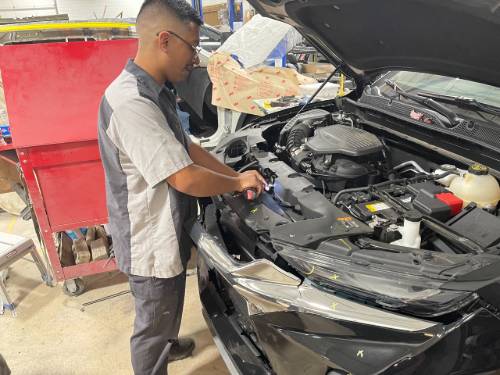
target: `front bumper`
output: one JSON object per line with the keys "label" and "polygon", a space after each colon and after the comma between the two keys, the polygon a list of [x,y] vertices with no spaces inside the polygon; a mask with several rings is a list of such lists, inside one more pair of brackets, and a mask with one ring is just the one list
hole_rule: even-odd
{"label": "front bumper", "polygon": [[[500,322],[479,309],[458,321],[448,325],[401,315],[355,302],[324,291],[285,272],[269,261],[261,259],[250,263],[240,263],[230,257],[222,244],[197,224],[191,234],[199,250],[199,280],[201,297],[212,332],[224,346],[228,360],[241,374],[366,374],[413,374],[417,373],[434,374],[469,374],[500,368],[500,362],[496,350],[500,348]],[[242,329],[241,319],[249,321],[251,329]],[[239,309],[228,308],[227,301],[228,296]]]}

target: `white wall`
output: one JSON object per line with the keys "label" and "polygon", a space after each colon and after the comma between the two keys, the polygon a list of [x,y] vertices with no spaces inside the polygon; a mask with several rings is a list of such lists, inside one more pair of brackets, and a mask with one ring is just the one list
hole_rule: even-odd
{"label": "white wall", "polygon": [[141,0],[57,0],[59,12],[69,14],[70,19],[84,19],[105,18],[114,18],[123,12],[123,18],[135,18],[143,1]]}
{"label": "white wall", "polygon": [[[34,16],[52,15],[57,13],[55,5],[57,4],[57,9],[60,14],[68,13],[71,20],[78,20],[100,18],[114,18],[122,12],[124,18],[135,18],[143,1],[144,0],[0,0],[0,17],[7,18],[16,18]],[[228,0],[202,0],[203,6],[215,4],[224,3]],[[29,10],[22,10],[27,8],[32,8]],[[192,0],[187,0],[190,4]]]}
{"label": "white wall", "polygon": [[[55,4],[54,0],[0,0],[0,17],[5,18],[16,18],[27,17],[37,15],[51,15],[55,14]],[[36,10],[24,10],[22,9],[37,8]]]}
{"label": "white wall", "polygon": [[[7,18],[12,18],[32,16],[52,15],[56,13],[56,3],[58,12],[61,14],[67,13],[71,19],[83,19],[106,18],[115,18],[123,11],[123,18],[136,17],[143,0],[0,0],[0,17]],[[22,10],[27,8],[31,8],[28,10]]]}

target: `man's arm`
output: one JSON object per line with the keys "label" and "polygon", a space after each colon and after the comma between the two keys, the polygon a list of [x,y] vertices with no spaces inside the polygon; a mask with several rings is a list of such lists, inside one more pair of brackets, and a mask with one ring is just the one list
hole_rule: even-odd
{"label": "man's arm", "polygon": [[265,182],[264,178],[256,171],[249,171],[242,173],[237,173],[236,177],[229,176],[221,173],[216,172],[203,166],[195,164],[192,164],[167,177],[167,183],[179,191],[195,197],[207,197],[235,191],[243,191],[247,189],[255,189],[258,195],[262,192]]}
{"label": "man's arm", "polygon": [[235,171],[231,168],[221,162],[214,156],[200,146],[194,143],[190,143],[189,148],[189,154],[192,161],[196,164],[223,175],[233,177],[238,177],[239,173]]}
{"label": "man's arm", "polygon": [[[198,149],[193,147],[195,158],[199,160],[202,165],[193,160],[181,143],[177,141],[172,131],[160,125],[166,120],[159,108],[151,104],[149,100],[139,97],[124,103],[114,111],[106,134],[110,139],[132,162],[144,178],[148,185],[152,187],[165,180],[178,191],[197,197],[204,197],[222,194],[234,191],[243,191],[247,189],[253,189],[260,193],[265,183],[263,177],[256,171],[237,173]],[[142,129],[141,142],[137,141],[137,128]]]}

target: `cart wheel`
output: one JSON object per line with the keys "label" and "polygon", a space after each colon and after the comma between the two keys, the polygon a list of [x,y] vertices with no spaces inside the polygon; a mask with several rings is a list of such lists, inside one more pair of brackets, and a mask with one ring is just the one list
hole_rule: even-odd
{"label": "cart wheel", "polygon": [[82,279],[81,278],[77,278],[75,279],[69,279],[64,281],[63,286],[63,291],[66,295],[71,296],[77,296],[82,294],[85,290],[85,285]]}

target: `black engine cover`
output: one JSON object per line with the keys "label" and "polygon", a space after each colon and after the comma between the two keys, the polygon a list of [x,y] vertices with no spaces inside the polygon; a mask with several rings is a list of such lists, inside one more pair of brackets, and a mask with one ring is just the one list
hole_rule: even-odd
{"label": "black engine cover", "polygon": [[371,171],[367,165],[360,164],[352,160],[341,158],[333,159],[331,155],[326,155],[322,156],[317,156],[313,158],[312,165],[315,171],[323,174],[325,179],[353,179],[365,176]]}
{"label": "black engine cover", "polygon": [[359,157],[378,153],[382,151],[383,146],[380,140],[374,135],[364,130],[343,125],[333,125],[316,129],[314,136],[309,139],[304,146],[314,154],[334,154],[352,157]]}

